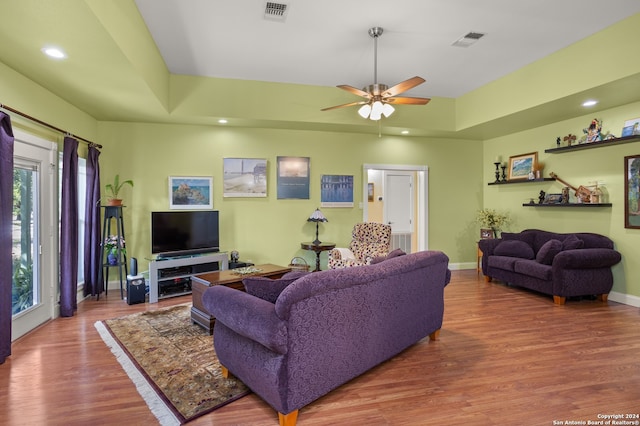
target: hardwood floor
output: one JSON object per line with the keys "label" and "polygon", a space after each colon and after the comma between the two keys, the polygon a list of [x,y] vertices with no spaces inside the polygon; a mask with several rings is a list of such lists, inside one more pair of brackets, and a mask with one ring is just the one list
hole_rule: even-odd
{"label": "hardwood floor", "polygon": [[[445,318],[439,341],[431,342],[426,338],[394,358],[332,392],[301,410],[298,419],[299,426],[338,424],[401,425],[488,425],[502,424],[552,425],[554,421],[598,421],[600,414],[640,414],[640,309],[610,301],[570,300],[563,306],[553,305],[552,298],[497,283],[487,283],[474,271],[454,271],[452,281],[445,290]],[[114,290],[108,297],[81,303],[76,316],[51,321],[13,344],[12,355],[0,368],[0,425],[156,425],[156,420],[94,328],[95,321],[190,301],[189,296],[163,300],[158,304],[127,305]],[[190,425],[278,425],[277,414],[257,396],[250,395],[194,421]]]}

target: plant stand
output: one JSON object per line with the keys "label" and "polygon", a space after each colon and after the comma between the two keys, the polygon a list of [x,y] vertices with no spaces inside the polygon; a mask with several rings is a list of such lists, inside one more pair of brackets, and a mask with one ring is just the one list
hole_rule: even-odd
{"label": "plant stand", "polygon": [[[113,267],[117,267],[119,276],[121,299],[124,299],[123,268],[124,266],[124,282],[126,282],[126,276],[128,275],[126,254],[123,252],[124,247],[118,247],[118,254],[115,264],[109,262],[104,247],[104,239],[111,234],[111,219],[115,219],[117,240],[119,246],[122,240],[126,241],[124,231],[122,206],[100,206],[105,210],[103,214],[103,225],[101,241],[100,257],[102,265],[99,272],[99,277],[98,281],[104,284],[105,295],[108,295],[109,269]],[[99,292],[97,297],[99,300]]]}

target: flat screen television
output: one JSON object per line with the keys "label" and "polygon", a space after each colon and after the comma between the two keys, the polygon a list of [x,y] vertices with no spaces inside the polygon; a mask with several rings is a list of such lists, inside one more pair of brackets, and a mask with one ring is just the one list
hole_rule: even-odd
{"label": "flat screen television", "polygon": [[152,254],[164,257],[187,255],[219,251],[219,211],[165,211],[165,212],[151,212],[151,248]]}

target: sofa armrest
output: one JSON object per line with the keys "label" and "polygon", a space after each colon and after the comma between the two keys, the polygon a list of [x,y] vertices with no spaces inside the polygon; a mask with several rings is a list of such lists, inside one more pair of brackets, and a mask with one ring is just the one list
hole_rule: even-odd
{"label": "sofa armrest", "polygon": [[589,248],[587,249],[566,250],[557,254],[554,258],[552,264],[553,269],[591,269],[609,267],[613,266],[621,261],[621,254],[615,250],[604,248]]}
{"label": "sofa armrest", "polygon": [[500,239],[482,239],[478,241],[478,246],[482,252],[484,257],[485,256],[489,256],[493,255],[493,253],[498,244],[499,244],[504,240]]}
{"label": "sofa armrest", "polygon": [[287,323],[276,316],[274,304],[236,289],[220,285],[208,288],[204,293],[202,300],[205,307],[216,319],[238,334],[255,341],[275,352],[282,354],[287,353]]}

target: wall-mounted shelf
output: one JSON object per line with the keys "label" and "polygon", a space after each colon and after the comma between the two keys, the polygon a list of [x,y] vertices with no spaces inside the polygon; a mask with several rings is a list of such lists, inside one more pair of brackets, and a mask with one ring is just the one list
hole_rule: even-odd
{"label": "wall-mounted shelf", "polygon": [[552,178],[541,178],[539,179],[529,179],[515,180],[507,181],[491,182],[487,184],[490,185],[496,185],[511,184],[528,183],[532,183],[548,181],[553,181],[556,179]]}
{"label": "wall-mounted shelf", "polygon": [[640,135],[634,135],[630,136],[595,142],[560,147],[548,149],[545,150],[545,153],[549,153],[553,154],[586,149],[597,148],[607,146],[611,146],[640,141]]}
{"label": "wall-mounted shelf", "polygon": [[574,208],[583,208],[606,207],[610,207],[613,205],[610,203],[564,203],[542,204],[536,204],[526,203],[522,205],[525,207],[540,207],[544,208],[549,207]]}

